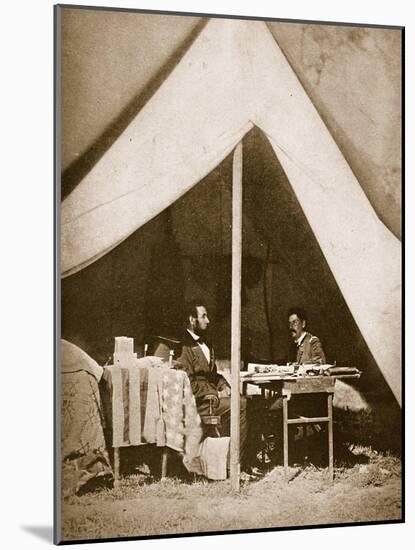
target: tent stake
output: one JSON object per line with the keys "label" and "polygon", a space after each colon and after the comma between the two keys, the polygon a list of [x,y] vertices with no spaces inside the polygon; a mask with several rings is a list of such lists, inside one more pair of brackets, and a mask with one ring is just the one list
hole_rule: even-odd
{"label": "tent stake", "polygon": [[242,141],[236,147],[233,158],[232,216],[232,300],[231,323],[231,397],[231,430],[230,453],[230,472],[231,486],[233,490],[239,491],[240,481],[240,368],[241,346],[241,275],[242,253]]}

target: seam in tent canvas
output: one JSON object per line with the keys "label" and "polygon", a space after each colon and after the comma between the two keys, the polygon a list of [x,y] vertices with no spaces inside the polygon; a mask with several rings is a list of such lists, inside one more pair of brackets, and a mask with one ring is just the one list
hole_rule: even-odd
{"label": "seam in tent canvas", "polygon": [[261,130],[266,136],[270,143],[276,148],[287,158],[305,174],[306,174],[309,179],[323,190],[325,190],[324,186],[321,183],[318,179],[316,179],[314,175],[308,170],[306,168],[302,162],[296,159],[278,143],[273,140],[268,133],[261,128]]}

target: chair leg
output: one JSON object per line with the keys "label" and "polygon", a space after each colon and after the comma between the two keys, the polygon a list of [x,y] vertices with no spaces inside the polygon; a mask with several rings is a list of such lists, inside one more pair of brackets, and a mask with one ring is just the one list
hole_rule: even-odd
{"label": "chair leg", "polygon": [[167,473],[168,455],[168,447],[164,446],[162,452],[161,472],[161,478],[163,479],[167,477]]}

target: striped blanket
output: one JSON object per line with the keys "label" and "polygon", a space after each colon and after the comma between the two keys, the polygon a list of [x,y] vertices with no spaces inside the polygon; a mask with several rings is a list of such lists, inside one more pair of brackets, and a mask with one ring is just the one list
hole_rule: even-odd
{"label": "striped blanket", "polygon": [[188,377],[184,371],[170,369],[164,366],[148,366],[148,362],[138,362],[128,367],[112,366],[104,368],[102,382],[104,386],[106,415],[110,431],[110,441],[113,447],[122,447],[152,443],[158,446],[167,446],[183,454],[183,464],[190,471],[202,473],[199,459],[202,430],[200,418],[197,412],[196,405]]}

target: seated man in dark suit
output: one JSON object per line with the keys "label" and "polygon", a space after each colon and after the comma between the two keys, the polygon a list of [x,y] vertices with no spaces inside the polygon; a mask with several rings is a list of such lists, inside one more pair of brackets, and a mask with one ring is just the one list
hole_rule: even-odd
{"label": "seated man in dark suit", "polygon": [[[195,398],[198,411],[201,416],[208,415],[210,411],[210,405],[206,397],[214,394],[218,399],[214,414],[221,417],[221,436],[230,436],[230,386],[224,377],[217,372],[214,355],[214,351],[207,337],[208,333],[209,320],[206,308],[201,302],[194,302],[187,305],[186,310],[186,328],[182,340],[182,349],[181,354],[177,361],[182,369],[185,370],[190,380],[192,390]],[[241,460],[246,466],[251,460],[252,454],[251,449],[253,442],[248,446],[247,435],[248,431],[246,405],[246,397],[240,396],[240,438]]]}
{"label": "seated man in dark suit", "polygon": [[210,322],[207,313],[206,307],[195,302],[188,305],[186,313],[186,330],[181,340],[182,346],[181,355],[177,360],[188,374],[197,405],[200,414],[207,414],[208,410],[208,404],[205,398],[208,395],[216,395],[219,399],[229,398],[230,394],[230,386],[224,377],[217,373],[216,365],[214,359],[214,351],[208,339],[208,328]]}

